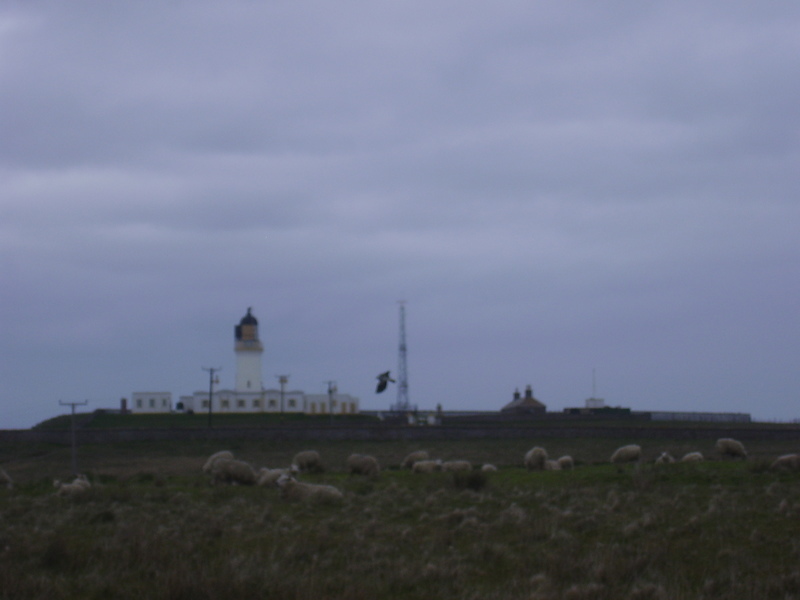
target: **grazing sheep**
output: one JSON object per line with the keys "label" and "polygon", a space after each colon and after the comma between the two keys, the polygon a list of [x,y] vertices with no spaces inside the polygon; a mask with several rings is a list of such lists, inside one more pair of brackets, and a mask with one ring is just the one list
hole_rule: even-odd
{"label": "grazing sheep", "polygon": [[427,460],[417,461],[413,464],[412,471],[415,473],[430,473],[442,470],[442,461],[438,459],[436,460]]}
{"label": "grazing sheep", "polygon": [[640,445],[630,444],[619,448],[613,453],[609,461],[614,464],[640,461],[642,453]]}
{"label": "grazing sheep", "polygon": [[401,465],[401,468],[406,468],[411,469],[416,461],[429,460],[430,457],[428,452],[424,450],[419,450],[409,453],[404,459]]}
{"label": "grazing sheep", "polygon": [[740,458],[747,459],[747,453],[742,443],[737,440],[730,438],[719,438],[716,443],[716,449],[724,459],[725,457],[734,458]]}
{"label": "grazing sheep", "polygon": [[284,474],[277,480],[277,484],[281,491],[283,498],[290,501],[308,501],[324,503],[332,503],[342,501],[343,495],[341,491],[333,486],[321,484],[314,484],[303,482],[299,482],[290,475]]}
{"label": "grazing sheep", "polygon": [[560,463],[556,460],[549,459],[545,461],[544,469],[548,471],[555,471],[562,470]]}
{"label": "grazing sheep", "polygon": [[10,490],[13,489],[13,480],[4,469],[0,468],[0,485],[5,485],[6,488]]}
{"label": "grazing sheep", "polygon": [[544,470],[548,456],[547,452],[544,448],[538,447],[534,447],[525,454],[524,463],[528,470]]}
{"label": "grazing sheep", "polygon": [[704,460],[704,457],[702,453],[698,451],[690,452],[686,454],[682,457],[680,462],[699,462]]}
{"label": "grazing sheep", "polygon": [[463,472],[472,470],[472,465],[470,461],[464,460],[454,460],[452,461],[446,461],[441,464],[441,468],[443,471],[454,472]]}
{"label": "grazing sheep", "polygon": [[210,474],[213,466],[216,460],[221,459],[233,459],[234,457],[233,453],[229,451],[226,450],[217,452],[209,457],[202,468],[204,473]]}
{"label": "grazing sheep", "polygon": [[69,497],[81,495],[85,493],[91,488],[91,484],[85,475],[80,474],[70,483],[64,483],[58,480],[53,481],[53,486],[57,489],[56,494],[59,496],[65,496]]}
{"label": "grazing sheep", "polygon": [[487,463],[482,465],[481,470],[483,472],[496,472],[498,469],[495,465]]}
{"label": "grazing sheep", "polygon": [[292,473],[291,469],[270,469],[263,467],[258,471],[256,484],[260,486],[277,486],[277,481],[281,475]]}
{"label": "grazing sheep", "polygon": [[250,464],[240,460],[229,458],[218,458],[213,464],[211,470],[212,483],[225,483],[247,485],[252,485],[256,484],[258,477],[254,469]]}
{"label": "grazing sheep", "polygon": [[800,454],[793,453],[780,456],[772,463],[770,468],[774,470],[800,470]]}
{"label": "grazing sheep", "polygon": [[675,459],[667,452],[663,452],[655,459],[655,464],[661,465],[662,464],[670,464],[675,463]]}
{"label": "grazing sheep", "polygon": [[347,460],[347,467],[350,474],[353,475],[377,476],[380,472],[380,467],[378,461],[374,456],[358,454],[351,454]]}
{"label": "grazing sheep", "polygon": [[562,470],[568,470],[574,468],[574,461],[572,457],[568,455],[565,455],[557,459],[557,461],[560,466]]}
{"label": "grazing sheep", "polygon": [[324,469],[319,453],[313,450],[305,450],[307,451],[302,451],[294,456],[293,463],[300,472],[322,472]]}

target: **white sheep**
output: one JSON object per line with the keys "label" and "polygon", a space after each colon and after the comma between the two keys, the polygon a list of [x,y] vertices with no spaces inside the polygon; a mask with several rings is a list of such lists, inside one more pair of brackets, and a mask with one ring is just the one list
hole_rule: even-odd
{"label": "white sheep", "polygon": [[609,461],[614,464],[632,462],[640,461],[642,455],[641,446],[634,444],[630,444],[619,448],[613,453]]}
{"label": "white sheep", "polygon": [[435,460],[427,460],[417,461],[413,464],[412,471],[415,473],[430,473],[442,470],[442,461],[439,459]]}
{"label": "white sheep", "polygon": [[680,462],[700,462],[704,460],[704,457],[702,453],[698,451],[693,451],[695,452],[690,452],[686,454],[682,457]]}
{"label": "white sheep", "polygon": [[495,465],[488,463],[482,465],[481,470],[483,472],[496,472],[498,469]]}
{"label": "white sheep", "polygon": [[787,454],[780,456],[772,463],[770,468],[774,470],[800,470],[800,454],[793,453],[791,454]]}
{"label": "white sheep", "polygon": [[544,470],[548,456],[547,451],[543,448],[538,446],[531,449],[525,454],[524,463],[528,470]]}
{"label": "white sheep", "polygon": [[413,452],[412,452],[406,456],[401,464],[401,468],[406,468],[411,469],[416,461],[429,460],[430,457],[428,452],[425,450],[418,450]]}
{"label": "white sheep", "polygon": [[561,464],[556,460],[547,459],[544,465],[544,469],[548,471],[558,471],[562,470]]}
{"label": "white sheep", "polygon": [[716,449],[724,459],[726,457],[735,458],[747,458],[747,453],[743,445],[740,441],[730,438],[719,438],[716,443]]}
{"label": "white sheep", "polygon": [[441,463],[441,468],[443,471],[454,472],[466,472],[472,470],[472,465],[470,461],[464,460],[453,460]]}
{"label": "white sheep", "polygon": [[13,480],[4,469],[0,468],[0,485],[5,485],[6,488],[10,490],[13,489]]}
{"label": "white sheep", "polygon": [[560,466],[562,470],[568,470],[574,468],[574,462],[573,458],[569,455],[565,455],[558,458],[557,461]]}
{"label": "white sheep", "polygon": [[56,494],[59,496],[65,496],[69,497],[81,495],[85,493],[91,488],[91,484],[86,476],[80,473],[71,483],[64,483],[58,480],[54,480],[53,485],[57,489]]}
{"label": "white sheep", "polygon": [[284,474],[278,479],[277,484],[281,491],[282,497],[287,500],[294,501],[307,501],[325,503],[332,503],[341,501],[343,497],[342,491],[330,485],[320,484],[314,484],[298,481],[288,474]]}
{"label": "white sheep", "polygon": [[229,458],[219,458],[213,462],[211,469],[212,483],[225,483],[247,485],[253,485],[257,483],[258,477],[252,466],[248,463],[240,460]]}
{"label": "white sheep", "polygon": [[293,460],[293,463],[300,472],[322,472],[324,469],[319,452],[312,450],[306,450],[296,454]]}
{"label": "white sheep", "polygon": [[214,462],[219,459],[232,459],[235,457],[231,451],[224,450],[215,453],[210,456],[206,461],[202,469],[204,473],[210,474],[213,466]]}
{"label": "white sheep", "polygon": [[376,458],[370,455],[352,454],[347,458],[347,464],[348,472],[353,475],[377,476],[380,472],[380,467]]}
{"label": "white sheep", "polygon": [[256,484],[259,486],[277,486],[277,481],[281,475],[293,473],[291,469],[284,469],[280,468],[274,469],[269,469],[266,467],[262,467],[257,474]]}
{"label": "white sheep", "polygon": [[670,464],[675,463],[674,457],[670,453],[666,452],[662,452],[656,459],[654,463],[659,465],[666,464]]}

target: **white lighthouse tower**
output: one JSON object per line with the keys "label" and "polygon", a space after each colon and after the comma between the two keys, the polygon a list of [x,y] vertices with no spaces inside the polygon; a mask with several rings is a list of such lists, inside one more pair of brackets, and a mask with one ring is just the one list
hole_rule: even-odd
{"label": "white lighthouse tower", "polygon": [[258,335],[258,321],[251,313],[251,308],[248,308],[247,313],[235,328],[236,379],[236,393],[261,392],[262,388],[262,370],[261,359],[263,348]]}

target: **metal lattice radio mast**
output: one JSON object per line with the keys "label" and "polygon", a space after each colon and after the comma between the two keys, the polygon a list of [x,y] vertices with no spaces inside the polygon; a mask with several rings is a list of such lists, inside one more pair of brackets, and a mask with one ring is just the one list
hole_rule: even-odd
{"label": "metal lattice radio mast", "polygon": [[409,401],[408,391],[407,352],[405,324],[405,301],[398,301],[400,318],[399,325],[399,334],[398,377],[397,398],[396,402],[391,408],[392,411],[399,412],[407,412],[416,410],[416,406],[412,406]]}

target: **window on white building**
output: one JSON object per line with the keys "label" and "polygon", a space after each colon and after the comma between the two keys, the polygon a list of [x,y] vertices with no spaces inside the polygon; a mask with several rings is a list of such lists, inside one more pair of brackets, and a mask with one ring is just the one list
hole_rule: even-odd
{"label": "window on white building", "polygon": [[245,406],[245,401],[241,399],[237,401],[237,407],[240,408],[244,408]]}
{"label": "window on white building", "polygon": [[201,404],[202,408],[206,408],[207,409],[209,405],[209,401],[207,400],[203,400]]}
{"label": "window on white building", "polygon": [[261,404],[260,405],[260,400],[256,400],[258,399],[252,401],[254,402],[252,404],[253,408],[259,408]]}
{"label": "window on white building", "polygon": [[149,407],[151,408],[155,408],[156,402],[154,398],[150,398],[152,399],[149,399]]}
{"label": "window on white building", "polygon": [[294,408],[296,407],[296,403],[295,399],[290,399],[289,398],[288,405],[290,408]]}
{"label": "window on white building", "polygon": [[143,402],[142,404],[142,399],[137,399],[136,402],[136,407],[138,408],[142,408]]}
{"label": "window on white building", "polygon": [[276,400],[272,399],[273,400],[269,400],[269,407],[272,408],[276,407],[277,405],[277,404]]}

